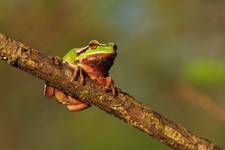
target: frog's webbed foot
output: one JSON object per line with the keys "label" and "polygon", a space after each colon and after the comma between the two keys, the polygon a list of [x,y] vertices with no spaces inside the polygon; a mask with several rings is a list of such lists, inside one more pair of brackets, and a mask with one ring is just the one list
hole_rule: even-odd
{"label": "frog's webbed foot", "polygon": [[107,92],[109,88],[110,89],[112,93],[113,96],[116,96],[116,92],[114,84],[114,82],[111,76],[109,76],[105,78],[106,80],[106,84],[105,89]]}
{"label": "frog's webbed foot", "polygon": [[53,97],[55,94],[55,88],[48,85],[48,84],[47,82],[44,86],[44,90],[43,95],[49,97]]}

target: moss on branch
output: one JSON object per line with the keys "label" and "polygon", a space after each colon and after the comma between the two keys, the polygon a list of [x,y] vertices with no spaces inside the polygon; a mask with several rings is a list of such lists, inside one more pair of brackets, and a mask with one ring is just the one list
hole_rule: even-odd
{"label": "moss on branch", "polygon": [[183,127],[169,120],[158,113],[152,110],[137,102],[134,98],[123,92],[119,89],[116,89],[118,92],[117,96],[114,96],[110,93],[106,93],[100,85],[91,80],[87,77],[85,77],[85,85],[80,84],[79,81],[80,80],[71,82],[72,70],[65,65],[64,64],[56,65],[53,57],[49,57],[44,55],[38,51],[8,37],[0,33],[0,58],[9,64],[33,75],[48,82],[53,86],[60,89],[84,102],[94,105],[116,117],[121,119],[154,138],[163,143],[169,146],[174,149],[185,150],[218,150],[223,149],[206,140],[194,134]]}

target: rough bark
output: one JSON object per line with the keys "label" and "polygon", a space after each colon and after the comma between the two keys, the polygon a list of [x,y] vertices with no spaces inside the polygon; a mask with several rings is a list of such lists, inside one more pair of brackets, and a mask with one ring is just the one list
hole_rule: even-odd
{"label": "rough bark", "polygon": [[60,89],[84,102],[94,105],[107,112],[112,115],[121,119],[147,134],[152,137],[174,149],[185,150],[218,150],[222,149],[209,141],[196,135],[189,131],[185,128],[180,125],[173,122],[167,119],[167,118],[137,102],[133,97],[117,88],[118,93],[117,96],[114,96],[110,93],[106,93],[100,85],[91,80],[87,77],[85,77],[85,85],[80,84],[79,81],[80,80],[71,82],[72,70],[63,64],[56,65],[53,58],[44,55],[38,51],[17,41],[11,39],[0,33],[0,58],[9,64],[33,75],[48,82],[53,86]]}

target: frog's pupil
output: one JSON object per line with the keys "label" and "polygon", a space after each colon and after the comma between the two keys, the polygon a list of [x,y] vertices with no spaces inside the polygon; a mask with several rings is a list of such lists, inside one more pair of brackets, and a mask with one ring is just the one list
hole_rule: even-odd
{"label": "frog's pupil", "polygon": [[89,45],[91,49],[96,49],[98,45],[96,43],[92,43]]}

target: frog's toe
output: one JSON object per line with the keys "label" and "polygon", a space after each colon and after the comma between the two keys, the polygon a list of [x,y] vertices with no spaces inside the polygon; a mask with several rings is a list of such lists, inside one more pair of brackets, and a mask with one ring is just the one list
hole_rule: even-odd
{"label": "frog's toe", "polygon": [[51,97],[55,95],[55,88],[50,86],[47,84],[46,83],[44,87],[44,91],[43,95],[49,97]]}
{"label": "frog's toe", "polygon": [[53,56],[53,60],[56,65],[61,65],[61,61],[62,62],[60,57],[59,56],[55,56],[54,58]]}

